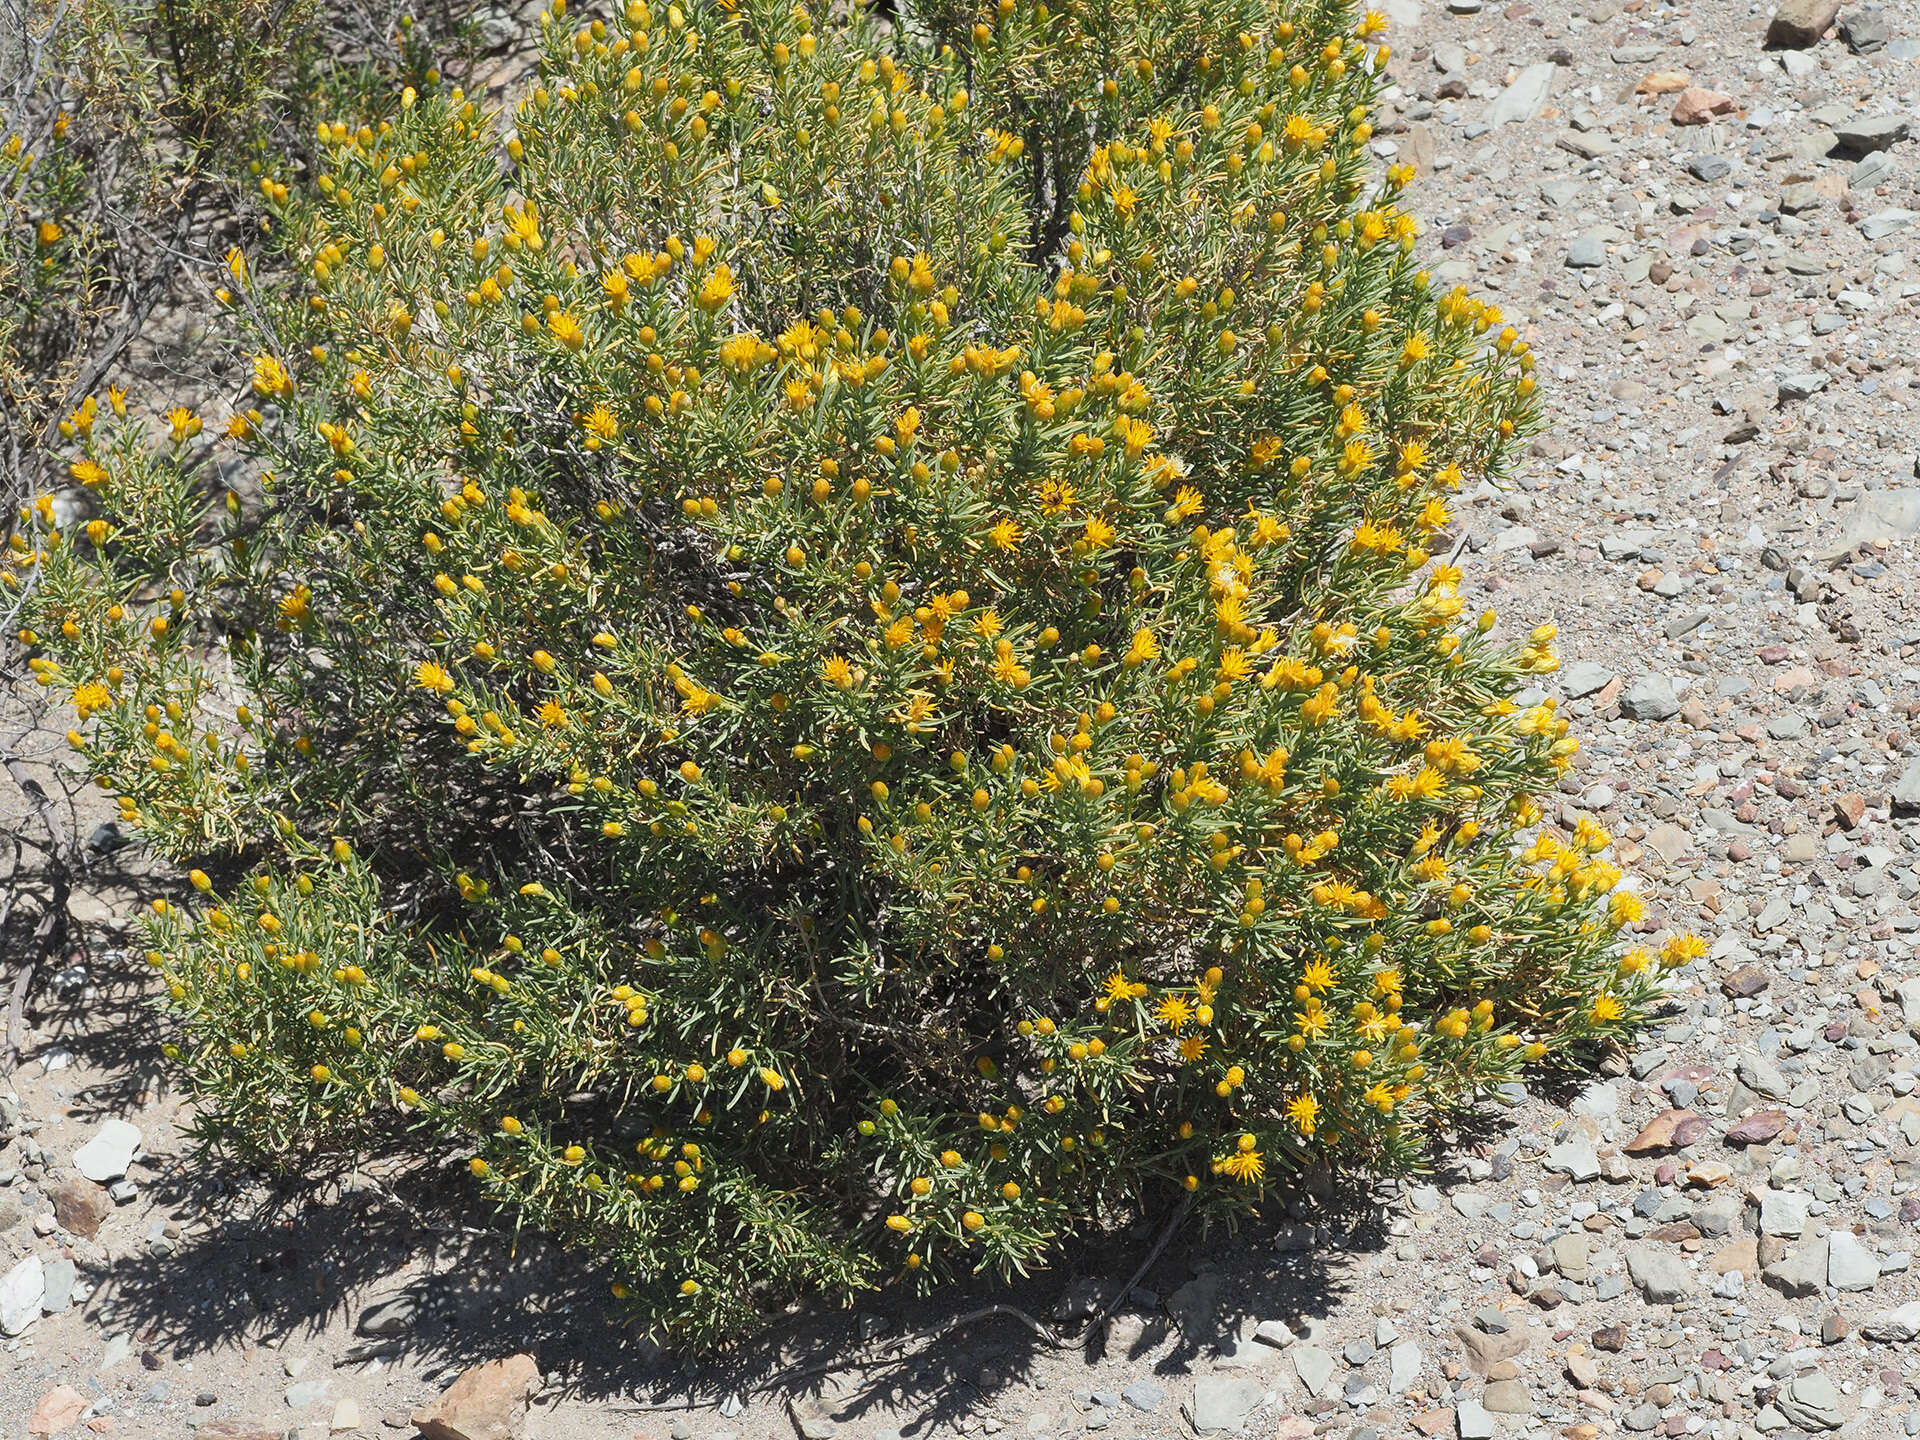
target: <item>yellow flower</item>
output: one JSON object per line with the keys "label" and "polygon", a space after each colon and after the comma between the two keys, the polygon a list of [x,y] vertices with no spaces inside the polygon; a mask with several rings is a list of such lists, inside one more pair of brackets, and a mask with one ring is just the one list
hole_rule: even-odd
{"label": "yellow flower", "polygon": [[263,354],[253,357],[252,387],[257,394],[269,399],[281,398],[290,394],[293,388],[291,378],[282,362],[272,355]]}
{"label": "yellow flower", "polygon": [[1286,1112],[1289,1120],[1302,1135],[1311,1137],[1314,1133],[1320,1107],[1317,1099],[1310,1094],[1304,1094],[1289,1102]]}
{"label": "yellow flower", "polygon": [[[1264,1158],[1258,1149],[1237,1149],[1221,1162],[1222,1172],[1239,1182],[1245,1184],[1257,1183],[1265,1174]],[[1311,1133],[1310,1126],[1304,1133]]]}
{"label": "yellow flower", "polygon": [[1618,997],[1610,992],[1603,992],[1593,1000],[1590,1013],[1594,1023],[1605,1023],[1617,1020],[1624,1014],[1624,1007]]}
{"label": "yellow flower", "polygon": [[1129,667],[1135,667],[1147,660],[1158,657],[1162,653],[1161,647],[1153,632],[1149,629],[1141,628],[1136,631],[1123,658],[1123,664]]}
{"label": "yellow flower", "polygon": [[414,681],[417,687],[441,694],[450,693],[455,687],[455,683],[451,675],[436,662],[429,661],[422,663],[415,668]]}
{"label": "yellow flower", "polygon": [[1663,945],[1660,958],[1664,968],[1674,968],[1706,954],[1707,944],[1700,937],[1689,934],[1673,936]]}
{"label": "yellow flower", "polygon": [[1175,994],[1169,994],[1160,1001],[1154,1012],[1157,1019],[1178,1034],[1192,1018],[1193,1010],[1191,1004],[1182,996]]}
{"label": "yellow flower", "polygon": [[705,278],[696,297],[696,302],[703,311],[711,315],[727,304],[734,291],[734,278],[729,264],[722,263],[715,266]]}
{"label": "yellow flower", "polygon": [[617,438],[620,430],[619,421],[605,404],[597,404],[581,420],[582,427],[586,430],[591,438],[603,442],[609,442]]}

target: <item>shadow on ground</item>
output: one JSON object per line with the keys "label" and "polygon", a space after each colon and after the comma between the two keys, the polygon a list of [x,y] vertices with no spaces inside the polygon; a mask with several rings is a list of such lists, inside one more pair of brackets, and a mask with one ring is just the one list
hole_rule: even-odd
{"label": "shadow on ground", "polygon": [[[989,1407],[1050,1355],[1151,1362],[1159,1379],[1206,1371],[1258,1321],[1282,1320],[1298,1332],[1362,1281],[1370,1254],[1387,1245],[1397,1190],[1308,1176],[1286,1198],[1232,1229],[1190,1217],[1170,1234],[1166,1214],[1148,1216],[1068,1250],[1052,1270],[1011,1287],[976,1283],[927,1298],[881,1289],[842,1309],[825,1302],[798,1307],[722,1356],[697,1363],[658,1349],[611,1301],[603,1273],[535,1236],[514,1237],[480,1204],[461,1167],[465,1153],[413,1154],[276,1184],[195,1158],[184,1137],[151,1137],[159,1173],[144,1186],[187,1230],[118,1259],[88,1308],[108,1307],[145,1348],[183,1360],[229,1347],[349,1334],[368,1303],[401,1296],[413,1305],[413,1324],[402,1337],[352,1336],[341,1360],[381,1358],[440,1375],[520,1350],[533,1353],[551,1382],[543,1405],[571,1398],[638,1413],[718,1408],[723,1416],[754,1395],[875,1427],[910,1414],[909,1438]],[[66,1047],[105,1081],[74,1095],[76,1116],[117,1114],[161,1083],[165,1018],[151,1005],[152,975],[136,953],[94,944],[83,988],[47,988],[37,1005],[44,1044]],[[1465,1157],[1492,1154],[1507,1125],[1499,1105],[1470,1111],[1433,1156],[1429,1181],[1443,1191],[1464,1180]],[[1088,1323],[1111,1310],[1111,1326]]]}
{"label": "shadow on ground", "polygon": [[[844,1310],[825,1303],[794,1308],[766,1332],[700,1364],[659,1350],[619,1312],[593,1267],[537,1238],[503,1234],[473,1201],[457,1156],[427,1157],[275,1187],[228,1179],[184,1155],[150,1188],[172,1213],[203,1217],[177,1245],[121,1258],[97,1298],[149,1349],[183,1359],[247,1341],[284,1343],[352,1328],[369,1302],[402,1295],[413,1303],[413,1327],[401,1338],[353,1337],[349,1357],[405,1360],[411,1368],[445,1372],[521,1350],[533,1352],[551,1383],[543,1404],[567,1398],[662,1413],[716,1407],[725,1415],[756,1394],[814,1407],[844,1423],[912,1413],[911,1436],[984,1407],[1029,1375],[1047,1352],[1122,1359],[1176,1344],[1152,1363],[1161,1378],[1201,1369],[1252,1321],[1282,1319],[1295,1327],[1332,1309],[1357,1259],[1387,1241],[1381,1200],[1367,1191],[1328,1189],[1268,1215],[1242,1222],[1235,1233],[1189,1220],[1143,1271],[1167,1217],[1147,1219],[1065,1256],[1055,1269],[1014,1287],[976,1283],[925,1298],[880,1290]],[[1087,1323],[1110,1305],[1118,1313],[1111,1328]]]}

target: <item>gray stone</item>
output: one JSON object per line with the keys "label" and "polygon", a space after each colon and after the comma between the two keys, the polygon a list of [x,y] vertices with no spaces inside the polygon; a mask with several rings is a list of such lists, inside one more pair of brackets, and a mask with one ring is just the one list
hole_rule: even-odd
{"label": "gray stone", "polygon": [[1549,1248],[1555,1270],[1563,1278],[1574,1283],[1585,1283],[1589,1277],[1591,1240],[1585,1231],[1574,1230],[1556,1237]]}
{"label": "gray stone", "polygon": [[1593,1137],[1582,1129],[1576,1129],[1550,1148],[1543,1162],[1543,1168],[1550,1172],[1566,1174],[1577,1183],[1597,1179],[1601,1171]]}
{"label": "gray stone", "polygon": [[324,1399],[331,1382],[329,1378],[315,1378],[298,1381],[287,1387],[284,1393],[285,1403],[292,1409],[305,1409]]}
{"label": "gray stone", "polygon": [[1482,1403],[1488,1411],[1504,1414],[1528,1414],[1532,1408],[1532,1402],[1525,1382],[1518,1379],[1506,1379],[1488,1383],[1483,1393]]}
{"label": "gray stone", "polygon": [[1658,1406],[1650,1402],[1645,1402],[1628,1411],[1622,1420],[1623,1427],[1631,1432],[1644,1433],[1655,1429],[1660,1423],[1662,1417]]}
{"label": "gray stone", "polygon": [[1263,1400],[1265,1393],[1263,1385],[1250,1379],[1235,1377],[1207,1376],[1195,1380],[1192,1416],[1195,1430],[1202,1434],[1222,1432],[1238,1433],[1244,1428],[1247,1418]]}
{"label": "gray stone", "polygon": [[1790,1092],[1790,1088],[1778,1069],[1764,1056],[1754,1051],[1742,1051],[1736,1060],[1736,1072],[1741,1083],[1756,1094],[1769,1099],[1785,1100]]}
{"label": "gray stone", "polygon": [[1789,1422],[1811,1430],[1832,1430],[1840,1428],[1844,1421],[1839,1409],[1839,1393],[1831,1380],[1822,1370],[1814,1369],[1797,1376],[1782,1387],[1773,1404]]}
{"label": "gray stone", "polygon": [[1817,45],[1827,29],[1832,26],[1840,8],[1841,0],[1781,0],[1770,20],[1765,40],[1769,48],[1807,49]]}
{"label": "gray stone", "polygon": [[1777,384],[1777,397],[1783,401],[1793,401],[1804,400],[1827,387],[1830,379],[1824,371],[1805,371],[1782,377]]}
{"label": "gray stone", "polygon": [[1849,1231],[1837,1229],[1828,1235],[1828,1263],[1827,1284],[1844,1291],[1869,1291],[1880,1277],[1879,1259]]}
{"label": "gray stone", "polygon": [[1459,1402],[1455,1414],[1456,1425],[1460,1440],[1494,1440],[1497,1424],[1492,1415],[1478,1399],[1468,1398]]}
{"label": "gray stone", "polygon": [[1884,151],[1875,151],[1865,156],[1850,168],[1848,179],[1848,188],[1858,191],[1868,191],[1891,179],[1896,167],[1892,157]]}
{"label": "gray stone", "polygon": [[1907,1303],[1895,1309],[1879,1312],[1862,1323],[1861,1330],[1868,1339],[1892,1343],[1903,1343],[1920,1337],[1920,1299]]}
{"label": "gray stone", "polygon": [[1621,696],[1620,705],[1622,713],[1632,719],[1647,721],[1662,721],[1673,718],[1679,712],[1680,704],[1671,681],[1663,674],[1647,674],[1636,679]]}
{"label": "gray stone", "polygon": [[8,1336],[18,1336],[39,1318],[46,1288],[44,1263],[38,1255],[29,1255],[14,1266],[0,1281],[0,1332]]}
{"label": "gray stone", "polygon": [[391,1336],[405,1333],[411,1329],[417,1316],[418,1302],[414,1296],[403,1294],[376,1301],[362,1312],[356,1327],[359,1334],[366,1336]]}
{"label": "gray stone", "polygon": [[1691,1293],[1693,1288],[1691,1273],[1684,1261],[1670,1251],[1648,1248],[1639,1248],[1628,1252],[1629,1274],[1649,1304],[1671,1304]]}
{"label": "gray stone", "polygon": [[1594,661],[1582,660],[1568,665],[1560,674],[1561,689],[1568,698],[1580,698],[1603,689],[1614,677],[1614,671],[1609,667]]}
{"label": "gray stone", "polygon": [[1903,770],[1892,791],[1892,804],[1895,811],[1902,814],[1920,813],[1920,759],[1909,763]]}
{"label": "gray stone", "polygon": [[1732,165],[1723,155],[1706,152],[1692,155],[1686,163],[1686,171],[1701,183],[1711,184],[1725,178],[1731,173]]}
{"label": "gray stone", "polygon": [[1869,55],[1884,50],[1892,37],[1883,9],[1878,5],[1870,5],[1841,19],[1840,33],[1851,52],[1857,55]]}
{"label": "gray stone", "polygon": [[1156,1382],[1144,1379],[1131,1382],[1121,1393],[1123,1400],[1134,1409],[1147,1414],[1157,1413],[1165,1400],[1165,1392],[1162,1386]]}
{"label": "gray stone", "polygon": [[1217,1328],[1222,1276],[1208,1272],[1181,1286],[1168,1296],[1165,1306],[1183,1334],[1190,1340],[1200,1341],[1210,1339]]}
{"label": "gray stone", "polygon": [[1301,1344],[1292,1349],[1291,1354],[1296,1373],[1311,1396],[1318,1398],[1329,1388],[1336,1371],[1336,1363],[1333,1357],[1317,1345]]}
{"label": "gray stone", "polygon": [[1858,223],[1862,236],[1869,241],[1876,241],[1887,238],[1908,228],[1918,212],[1900,207],[1895,207],[1868,215]]}
{"label": "gray stone", "polygon": [[44,1292],[41,1303],[42,1312],[49,1315],[64,1312],[71,1306],[77,1271],[76,1262],[70,1258],[60,1258],[44,1264]]}
{"label": "gray stone", "polygon": [[1420,1347],[1411,1341],[1406,1341],[1393,1346],[1389,1352],[1390,1373],[1389,1384],[1389,1394],[1396,1397],[1406,1392],[1418,1378],[1423,1365],[1423,1357]]}
{"label": "gray stone", "polygon": [[1887,115],[1853,120],[1836,127],[1835,134],[1836,149],[1845,155],[1858,156],[1889,149],[1894,145],[1910,138],[1912,131],[1912,118],[1905,115]]}
{"label": "gray stone", "polygon": [[1507,86],[1489,105],[1483,116],[1484,123],[1491,127],[1530,121],[1540,113],[1551,94],[1558,68],[1550,62],[1542,62],[1524,67],[1511,85]]}
{"label": "gray stone", "polygon": [[72,1161],[76,1169],[88,1179],[103,1185],[121,1179],[126,1173],[142,1142],[141,1132],[136,1126],[118,1119],[110,1119],[104,1122],[95,1136],[73,1154]]}
{"label": "gray stone", "polygon": [[1597,231],[1589,230],[1576,237],[1569,247],[1565,259],[1565,267],[1587,269],[1602,267],[1607,260],[1605,238]]}
{"label": "gray stone", "polygon": [[1804,1298],[1817,1294],[1826,1282],[1828,1269],[1828,1248],[1826,1240],[1815,1240],[1799,1247],[1786,1257],[1767,1266],[1762,1273],[1762,1282],[1789,1298]]}
{"label": "gray stone", "polygon": [[1804,1232],[1808,1216],[1809,1197],[1803,1193],[1769,1188],[1762,1192],[1760,1206],[1760,1233],[1796,1239]]}

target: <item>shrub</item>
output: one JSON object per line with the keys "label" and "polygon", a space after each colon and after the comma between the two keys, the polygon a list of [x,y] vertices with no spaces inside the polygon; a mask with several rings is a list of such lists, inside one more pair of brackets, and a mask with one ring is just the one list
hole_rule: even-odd
{"label": "shrub", "polygon": [[1498,470],[1536,419],[1531,354],[1491,306],[1428,288],[1398,165],[1376,178],[1368,153],[1382,22],[1304,0],[1029,3],[921,17],[688,0],[576,26],[555,0],[540,85],[513,115],[511,139],[460,92],[407,92],[379,126],[325,129],[326,168],[311,188],[264,179],[275,237],[303,281],[274,292],[234,257],[231,303],[259,326],[250,393],[228,430],[259,490],[224,493],[186,411],[157,442],[104,410],[88,411],[73,469],[96,511],[82,529],[17,541],[16,573],[36,561],[38,672],[74,696],[87,763],[156,847],[216,869],[198,905],[155,904],[149,926],[208,1143],[294,1170],[318,1150],[448,1141],[500,1206],[603,1259],[609,1282],[664,1330],[711,1342],[791,1294],[1034,1265],[1066,1231],[1187,1193],[1210,1210],[1244,1209],[1312,1162],[1404,1171],[1432,1121],[1552,1054],[1622,1034],[1696,942],[1623,953],[1615,932],[1641,917],[1595,826],[1543,827],[1539,803],[1576,748],[1551,701],[1520,707],[1514,692],[1555,665],[1547,627],[1510,643],[1430,552],[1462,483]]}

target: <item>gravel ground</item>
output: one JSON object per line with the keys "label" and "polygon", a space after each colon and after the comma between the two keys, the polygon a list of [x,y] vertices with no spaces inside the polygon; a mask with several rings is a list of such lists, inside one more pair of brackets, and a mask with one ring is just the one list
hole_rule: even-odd
{"label": "gravel ground", "polygon": [[[29,1416],[123,1436],[413,1433],[409,1416],[480,1361],[529,1351],[539,1362],[463,1382],[503,1416],[530,1390],[527,1436],[675,1440],[975,1435],[1144,1437],[1221,1430],[1276,1439],[1495,1435],[1920,1435],[1916,1036],[1920,1031],[1920,740],[1918,426],[1915,112],[1920,7],[1858,10],[1807,48],[1767,49],[1770,13],[1733,4],[1393,2],[1396,91],[1375,142],[1382,156],[1414,160],[1435,276],[1491,293],[1541,354],[1556,424],[1515,482],[1460,507],[1467,577],[1515,620],[1557,622],[1571,663],[1552,683],[1586,738],[1559,817],[1599,816],[1651,902],[1646,929],[1695,928],[1712,953],[1680,976],[1669,1016],[1621,1067],[1487,1112],[1416,1185],[1298,1196],[1285,1224],[1204,1236],[1182,1229],[1145,1269],[1157,1222],[1024,1288],[795,1320],[723,1369],[676,1369],[599,1308],[604,1286],[532,1242],[513,1248],[452,1210],[433,1162],[332,1178],[315,1201],[227,1184],[184,1159],[177,1101],[160,1087],[136,969],[108,951],[50,982],[0,1118],[0,1318],[10,1362],[0,1378],[0,1427],[25,1434]],[[96,920],[128,899],[103,859]],[[76,1173],[129,1178],[111,1195]],[[1075,1340],[1112,1296],[1116,1313]]]}

